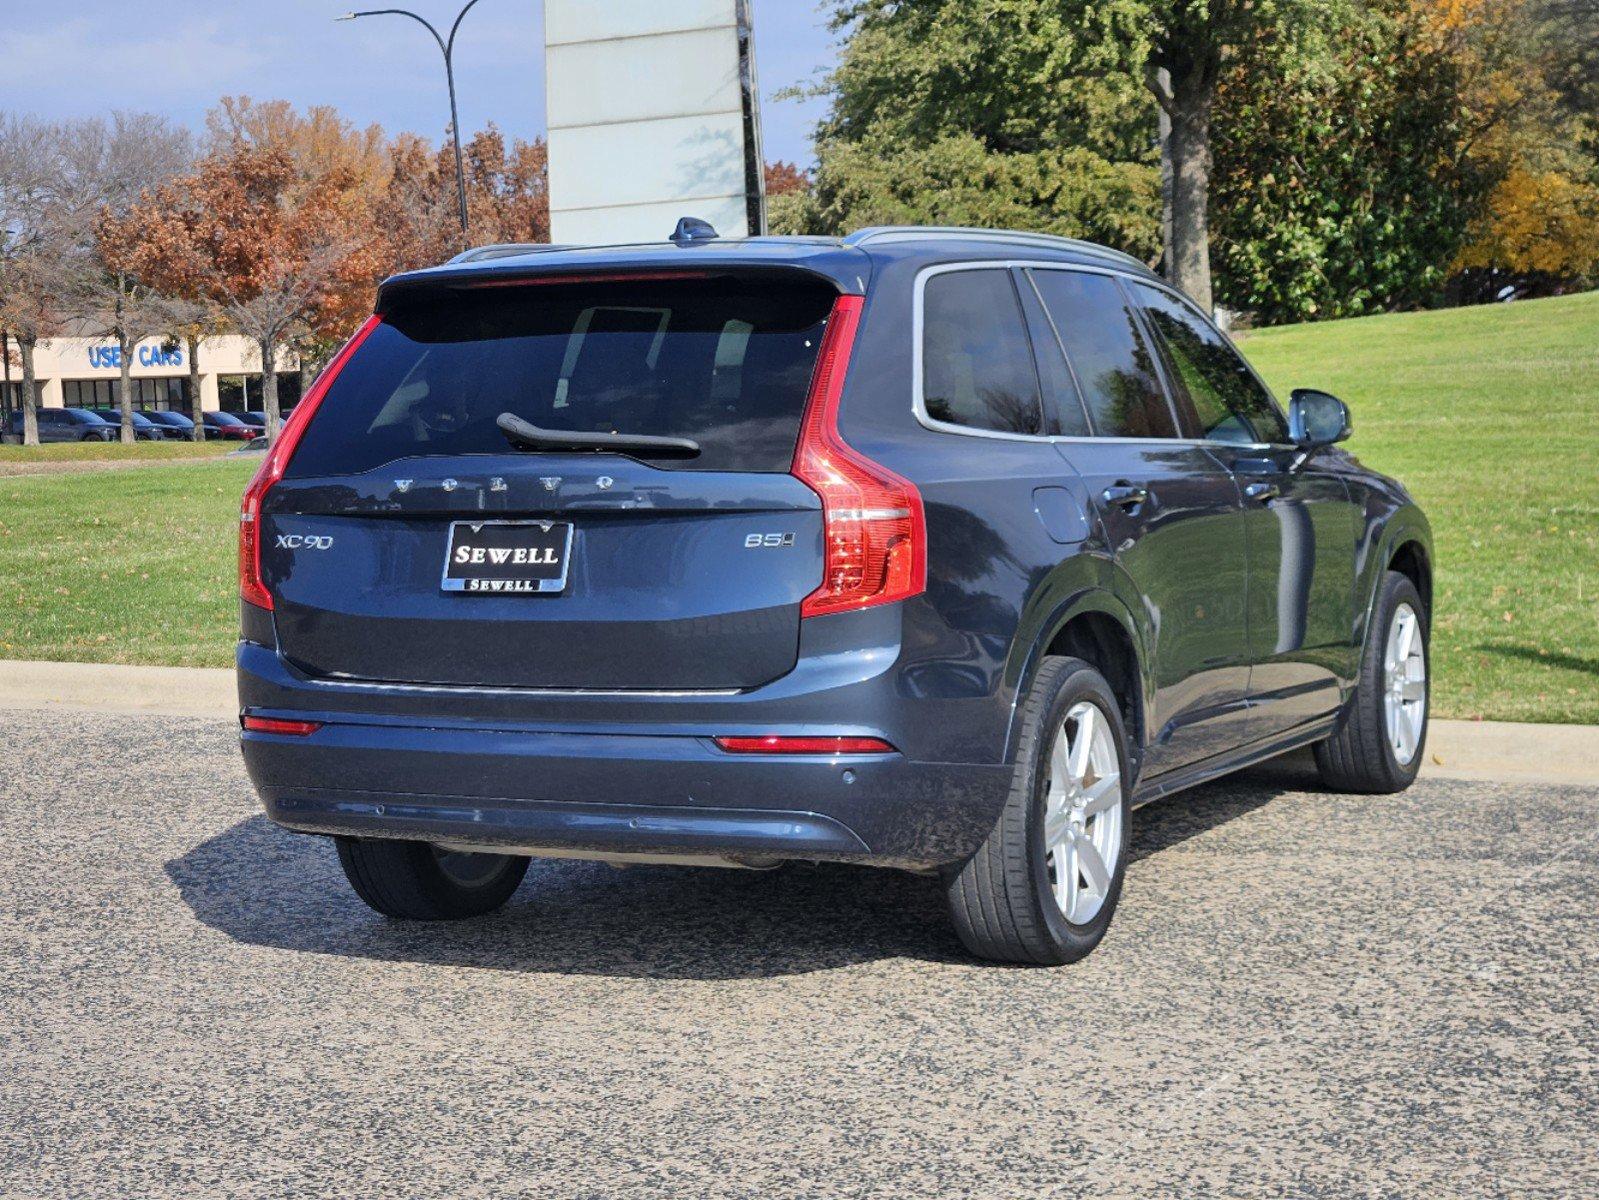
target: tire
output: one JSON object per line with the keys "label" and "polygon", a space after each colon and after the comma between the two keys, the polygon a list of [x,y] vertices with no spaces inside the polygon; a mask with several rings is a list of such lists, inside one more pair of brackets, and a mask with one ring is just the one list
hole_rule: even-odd
{"label": "tire", "polygon": [[484,915],[501,907],[518,888],[530,863],[528,857],[491,854],[448,854],[426,842],[340,837],[335,838],[340,863],[353,889],[364,902],[379,913],[396,919],[428,921],[455,920]]}
{"label": "tire", "polygon": [[[1001,815],[982,846],[946,883],[953,924],[964,947],[976,957],[999,962],[1058,965],[1078,960],[1094,949],[1109,927],[1121,892],[1127,858],[1130,780],[1125,730],[1116,699],[1103,677],[1083,660],[1053,656],[1044,658],[1021,709],[1021,728],[1012,785]],[[1092,771],[1079,777],[1098,792],[1076,825],[1064,819],[1053,827],[1089,839],[1108,886],[1092,887],[1087,870],[1071,865],[1086,859],[1066,858],[1068,869],[1059,875],[1073,884],[1069,892],[1078,921],[1069,919],[1057,894],[1055,865],[1062,855],[1083,854],[1080,837],[1051,854],[1046,831],[1056,740],[1064,737],[1072,749],[1083,732],[1082,718],[1074,717],[1086,705],[1094,710],[1089,722],[1101,723],[1090,738]],[[1072,815],[1071,798],[1086,791],[1069,787],[1061,811]]]}
{"label": "tire", "polygon": [[[1322,783],[1330,790],[1359,794],[1391,794],[1407,789],[1415,779],[1424,757],[1430,706],[1430,617],[1414,584],[1406,576],[1390,571],[1384,574],[1372,612],[1355,688],[1334,734],[1313,747]],[[1389,650],[1397,619],[1407,611],[1414,616],[1413,644],[1418,641],[1421,665],[1419,729],[1397,746],[1389,728]],[[1407,695],[1415,695],[1415,681],[1411,679]],[[1414,724],[1407,715],[1407,729]]]}

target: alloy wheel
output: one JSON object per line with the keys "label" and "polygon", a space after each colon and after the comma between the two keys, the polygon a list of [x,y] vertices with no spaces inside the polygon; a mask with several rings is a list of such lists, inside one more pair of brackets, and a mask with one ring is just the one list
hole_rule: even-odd
{"label": "alloy wheel", "polygon": [[1390,626],[1384,660],[1384,719],[1389,744],[1399,765],[1407,766],[1417,754],[1425,727],[1427,706],[1427,668],[1424,642],[1417,613],[1409,603],[1401,603],[1397,608]]}
{"label": "alloy wheel", "polygon": [[451,883],[464,888],[476,888],[495,882],[507,862],[507,856],[493,853],[473,853],[447,850],[437,846],[431,846],[432,851],[440,870]]}
{"label": "alloy wheel", "polygon": [[1109,722],[1095,703],[1081,700],[1069,710],[1050,751],[1044,822],[1044,844],[1053,897],[1067,921],[1077,926],[1091,921],[1108,899],[1122,849],[1123,797],[1119,761]]}

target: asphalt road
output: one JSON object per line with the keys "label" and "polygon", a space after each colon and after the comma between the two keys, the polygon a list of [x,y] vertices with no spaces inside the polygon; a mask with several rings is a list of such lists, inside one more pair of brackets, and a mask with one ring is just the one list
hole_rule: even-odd
{"label": "asphalt road", "polygon": [[352,897],[325,842],[282,834],[257,814],[227,726],[194,720],[14,711],[0,723],[0,1197],[73,1196],[1004,1197],[1035,1196],[1579,1196],[1599,1193],[1599,789],[1427,781],[1400,798],[1358,799],[1315,793],[1301,764],[1275,768],[1139,810],[1127,890],[1111,935],[1087,962],[1059,970],[993,968],[962,961],[931,880],[846,869],[792,869],[769,873],[537,863],[510,907],[492,918],[454,927],[387,924]]}

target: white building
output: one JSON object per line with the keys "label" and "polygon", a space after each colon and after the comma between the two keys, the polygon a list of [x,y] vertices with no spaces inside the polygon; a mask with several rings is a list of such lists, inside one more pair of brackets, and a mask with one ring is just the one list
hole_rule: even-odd
{"label": "white building", "polygon": [[[115,341],[102,337],[62,337],[39,342],[35,354],[38,400],[42,407],[103,407],[117,404],[116,386],[120,377],[120,353]],[[205,410],[241,411],[262,408],[260,352],[255,342],[235,334],[202,339],[198,357],[201,407]],[[155,338],[143,340],[135,347],[131,371],[134,408],[190,411],[188,343]],[[296,402],[299,393],[298,358],[286,351],[279,358],[279,400],[284,409]],[[6,412],[21,406],[20,353],[13,340],[10,346],[9,384],[1,384]]]}

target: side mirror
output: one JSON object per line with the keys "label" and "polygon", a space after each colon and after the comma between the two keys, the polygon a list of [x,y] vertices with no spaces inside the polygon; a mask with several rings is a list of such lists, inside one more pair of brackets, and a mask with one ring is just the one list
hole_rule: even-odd
{"label": "side mirror", "polygon": [[1289,428],[1291,438],[1302,451],[1313,451],[1345,440],[1352,434],[1352,423],[1348,407],[1336,397],[1328,393],[1312,389],[1295,389],[1291,395],[1289,409]]}

